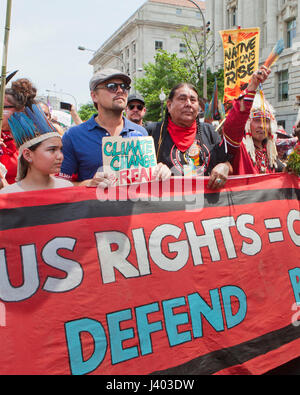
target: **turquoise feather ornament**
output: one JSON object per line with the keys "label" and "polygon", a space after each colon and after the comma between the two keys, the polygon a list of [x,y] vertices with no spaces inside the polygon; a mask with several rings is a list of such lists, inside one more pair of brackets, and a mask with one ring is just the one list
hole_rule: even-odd
{"label": "turquoise feather ornament", "polygon": [[26,107],[24,112],[15,112],[8,120],[11,131],[15,141],[18,147],[31,140],[47,133],[57,132],[53,125],[48,121],[39,105],[34,104],[32,108]]}
{"label": "turquoise feather ornament", "polygon": [[264,66],[268,67],[269,68],[275,63],[283,51],[285,47],[285,45],[283,39],[279,39],[276,44],[272,50],[270,54],[266,60],[264,64]]}

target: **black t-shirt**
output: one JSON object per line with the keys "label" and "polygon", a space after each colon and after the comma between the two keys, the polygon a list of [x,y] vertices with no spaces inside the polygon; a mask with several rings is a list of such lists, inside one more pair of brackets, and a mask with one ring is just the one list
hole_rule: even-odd
{"label": "black t-shirt", "polygon": [[[197,175],[201,175],[208,176],[214,167],[219,163],[225,162],[229,160],[229,156],[225,151],[224,143],[220,136],[210,124],[206,123],[200,123],[200,130],[197,130],[195,141],[200,150],[200,152],[196,170]],[[164,133],[160,149],[158,148],[162,125],[162,122],[150,123],[146,125],[146,129],[153,138],[157,155],[157,163],[161,162],[167,165],[172,171],[173,175],[184,175],[184,166],[187,166],[190,162],[190,156],[188,151],[182,153],[175,145],[168,131]]]}

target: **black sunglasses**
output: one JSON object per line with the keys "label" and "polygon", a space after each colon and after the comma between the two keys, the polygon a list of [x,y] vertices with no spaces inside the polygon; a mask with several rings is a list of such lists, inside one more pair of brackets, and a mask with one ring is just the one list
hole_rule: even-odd
{"label": "black sunglasses", "polygon": [[13,108],[17,108],[15,106],[11,105],[4,105],[4,107],[2,108],[6,109]]}
{"label": "black sunglasses", "polygon": [[133,110],[135,107],[140,111],[142,111],[144,107],[142,104],[129,104],[128,106],[129,110]]}
{"label": "black sunglasses", "polygon": [[119,87],[121,88],[121,89],[124,93],[129,91],[131,88],[128,84],[124,83],[116,83],[110,82],[112,83],[108,83],[101,87],[102,86],[100,86],[95,89],[103,89],[105,88],[111,92],[116,93]]}

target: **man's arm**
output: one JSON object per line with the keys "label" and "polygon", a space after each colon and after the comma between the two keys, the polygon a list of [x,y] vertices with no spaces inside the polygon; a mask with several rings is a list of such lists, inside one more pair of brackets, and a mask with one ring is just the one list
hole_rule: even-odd
{"label": "man's arm", "polygon": [[76,158],[76,154],[74,148],[72,140],[69,134],[70,129],[63,135],[62,139],[62,143],[63,145],[62,150],[64,157],[60,172],[57,176],[72,182],[74,185],[78,185],[80,183],[75,182],[76,177],[75,177],[78,173],[78,163]]}
{"label": "man's arm", "polygon": [[229,147],[238,148],[243,140],[244,136],[245,127],[250,114],[256,92],[246,89],[243,95],[238,99],[233,102],[233,106],[229,113],[223,126],[223,135],[226,141],[229,145]]}
{"label": "man's arm", "polygon": [[74,186],[81,186],[92,187],[96,187],[101,186],[99,187],[105,188],[111,185],[111,178],[107,173],[103,172],[96,172],[93,178],[77,182],[78,181],[70,181],[72,182]]}
{"label": "man's arm", "polygon": [[233,169],[229,161],[221,163],[220,163],[215,166],[212,170],[210,176],[207,186],[209,189],[213,189],[214,190],[222,188],[226,183],[229,175],[233,174]]}
{"label": "man's arm", "polygon": [[268,77],[271,71],[264,66],[263,66],[253,74],[251,79],[245,92],[241,97],[234,101],[233,106],[227,117],[223,127],[223,134],[225,139],[229,146],[230,151],[238,149],[242,141],[244,134],[246,123],[249,118],[250,113],[256,93],[258,86],[265,81]]}
{"label": "man's arm", "polygon": [[76,125],[80,125],[82,122],[83,124],[83,122],[80,117],[76,110],[75,106],[73,104],[71,107],[70,113],[73,120]]}
{"label": "man's arm", "polygon": [[7,171],[5,167],[1,162],[0,165],[0,189],[4,188],[4,187],[8,186],[8,184],[5,178],[6,173]]}

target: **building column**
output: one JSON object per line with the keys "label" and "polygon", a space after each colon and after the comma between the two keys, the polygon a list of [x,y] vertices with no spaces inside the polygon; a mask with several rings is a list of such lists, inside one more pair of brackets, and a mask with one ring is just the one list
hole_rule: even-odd
{"label": "building column", "polygon": [[297,9],[298,9],[297,12],[298,10],[297,15],[297,35],[296,37],[298,42],[300,42],[300,7],[299,2],[298,0]]}
{"label": "building column", "polygon": [[[217,46],[221,43],[221,37],[218,31],[224,30],[225,22],[223,16],[223,0],[214,0],[206,3],[210,4],[210,14],[209,19],[211,23],[211,28],[214,36],[213,39],[215,43],[215,46]],[[217,49],[217,50],[212,59],[213,62],[212,67],[215,72],[215,66],[223,66],[223,46]]]}
{"label": "building column", "polygon": [[217,16],[216,21],[216,35],[215,40],[216,44],[221,42],[221,46],[220,50],[217,50],[216,55],[216,63],[214,63],[218,66],[223,66],[224,62],[223,47],[221,37],[219,31],[224,30],[225,25],[226,27],[226,22],[224,18],[224,4],[225,2],[221,0],[217,0],[219,1],[216,1],[215,12]]}
{"label": "building column", "polygon": [[268,48],[273,48],[274,44],[277,42],[278,38],[277,14],[278,9],[277,8],[277,1],[271,0],[266,0],[267,2],[267,13],[268,17],[267,30],[267,37],[266,44]]}

